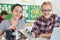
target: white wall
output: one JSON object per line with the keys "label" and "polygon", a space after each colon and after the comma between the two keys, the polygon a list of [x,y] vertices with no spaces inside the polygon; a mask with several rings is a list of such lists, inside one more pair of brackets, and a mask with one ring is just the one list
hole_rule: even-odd
{"label": "white wall", "polygon": [[53,5],[54,13],[56,13],[59,17],[60,15],[60,0],[49,0],[51,1]]}
{"label": "white wall", "polygon": [[29,5],[41,5],[42,3],[43,2],[48,0],[0,0],[0,3],[6,3],[15,4],[16,3]]}

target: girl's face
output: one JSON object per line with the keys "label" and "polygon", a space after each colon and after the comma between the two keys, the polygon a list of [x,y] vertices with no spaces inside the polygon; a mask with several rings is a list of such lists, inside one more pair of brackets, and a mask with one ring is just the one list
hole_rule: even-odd
{"label": "girl's face", "polygon": [[19,19],[22,15],[22,11],[23,11],[22,7],[18,6],[17,6],[13,9],[12,13],[12,17],[16,20],[20,20]]}
{"label": "girl's face", "polygon": [[50,17],[52,13],[52,6],[50,5],[44,5],[42,8],[43,15],[46,19],[50,18]]}

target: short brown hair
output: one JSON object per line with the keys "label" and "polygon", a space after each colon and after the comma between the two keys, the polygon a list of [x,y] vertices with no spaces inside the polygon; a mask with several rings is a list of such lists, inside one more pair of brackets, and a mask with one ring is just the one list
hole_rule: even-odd
{"label": "short brown hair", "polygon": [[1,13],[1,17],[3,15],[8,15],[7,11],[2,11]]}

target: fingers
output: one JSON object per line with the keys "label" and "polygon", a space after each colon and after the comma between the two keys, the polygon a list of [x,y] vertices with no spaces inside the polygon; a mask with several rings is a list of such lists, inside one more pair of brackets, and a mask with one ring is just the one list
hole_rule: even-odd
{"label": "fingers", "polygon": [[33,32],[32,31],[32,36],[35,37],[37,35]]}
{"label": "fingers", "polygon": [[16,30],[16,26],[13,26],[13,25],[8,28],[11,29]]}

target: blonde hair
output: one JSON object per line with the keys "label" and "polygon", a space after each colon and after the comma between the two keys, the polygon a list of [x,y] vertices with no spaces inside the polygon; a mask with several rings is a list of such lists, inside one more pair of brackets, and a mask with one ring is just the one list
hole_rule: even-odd
{"label": "blonde hair", "polygon": [[48,5],[52,6],[51,2],[43,2],[42,6],[41,7],[45,6],[43,5]]}

